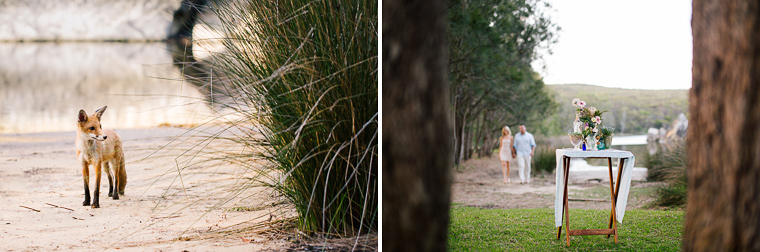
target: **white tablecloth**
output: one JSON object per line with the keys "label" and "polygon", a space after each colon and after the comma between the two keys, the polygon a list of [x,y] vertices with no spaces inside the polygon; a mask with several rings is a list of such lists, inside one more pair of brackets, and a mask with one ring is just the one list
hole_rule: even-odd
{"label": "white tablecloth", "polygon": [[[562,226],[562,214],[564,187],[564,170],[562,166],[562,157],[567,156],[573,158],[587,158],[591,157],[614,158],[627,158],[624,165],[620,183],[620,187],[616,204],[616,217],[618,222],[622,223],[627,203],[627,199],[630,189],[633,168],[635,161],[635,156],[629,151],[614,150],[592,151],[587,151],[567,149],[556,149],[556,183],[555,206],[555,227]],[[617,173],[612,175],[616,177]]]}

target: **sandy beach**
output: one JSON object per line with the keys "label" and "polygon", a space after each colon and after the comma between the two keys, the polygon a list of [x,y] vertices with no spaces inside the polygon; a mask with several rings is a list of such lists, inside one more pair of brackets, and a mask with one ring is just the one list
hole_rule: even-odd
{"label": "sandy beach", "polygon": [[[3,200],[0,210],[0,251],[122,250],[133,251],[217,251],[222,249],[234,251],[275,250],[293,244],[283,239],[252,232],[226,233],[217,231],[252,225],[281,217],[280,213],[262,206],[271,202],[265,189],[250,189],[243,194],[250,197],[234,196],[240,190],[230,190],[229,185],[239,184],[241,169],[233,165],[221,164],[191,167],[184,171],[182,177],[177,176],[177,160],[175,155],[158,154],[154,151],[166,145],[176,136],[187,130],[180,128],[160,127],[156,128],[116,130],[124,143],[128,180],[124,196],[117,201],[107,197],[108,180],[104,173],[101,182],[100,209],[82,206],[83,184],[80,167],[76,160],[74,148],[75,132],[68,132],[0,135],[0,196]],[[236,207],[250,209],[245,211],[230,211]],[[91,189],[95,185],[94,178],[90,180]]]}

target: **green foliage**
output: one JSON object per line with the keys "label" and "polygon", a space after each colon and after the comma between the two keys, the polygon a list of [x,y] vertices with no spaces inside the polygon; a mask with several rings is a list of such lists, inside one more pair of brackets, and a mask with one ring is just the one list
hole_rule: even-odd
{"label": "green foliage", "polygon": [[606,126],[614,127],[619,134],[645,134],[650,127],[668,127],[679,113],[688,113],[688,90],[638,90],[602,87],[589,85],[573,84],[564,84],[562,85],[547,85],[555,100],[559,104],[558,113],[549,115],[541,125],[547,129],[546,134],[555,135],[565,134],[571,129],[575,114],[574,108],[571,103],[573,98],[579,98],[599,109],[608,111],[603,117],[603,121]]}
{"label": "green foliage", "polygon": [[661,181],[666,183],[658,188],[656,194],[657,196],[654,205],[664,207],[672,207],[681,208],[685,206],[687,190],[686,165],[687,158],[684,140],[674,140],[662,146],[661,151],[653,155],[648,155],[647,158],[648,175],[647,179],[650,181]]}
{"label": "green foliage", "polygon": [[613,134],[615,129],[612,127],[602,126],[604,127],[601,127],[598,134],[599,138],[603,140],[604,139],[609,136],[612,136]]}
{"label": "green foliage", "polygon": [[[377,142],[378,126],[377,1],[346,0],[342,1],[232,1],[214,8],[223,23],[225,52],[215,55],[215,67],[224,73],[230,94],[235,94],[232,115],[227,115],[235,129],[246,136],[238,141],[259,153],[241,153],[240,163],[259,172],[255,179],[272,187],[287,198],[294,205],[298,215],[298,227],[308,233],[351,235],[378,228],[378,191]],[[255,158],[266,160],[265,168],[260,168],[249,159]]]}
{"label": "green foliage", "polygon": [[448,12],[449,24],[448,40],[449,50],[448,73],[451,86],[452,111],[454,111],[457,143],[456,162],[472,144],[474,148],[490,148],[489,136],[498,136],[502,127],[506,125],[513,126],[523,123],[528,124],[543,120],[542,115],[553,112],[556,105],[546,91],[541,77],[532,70],[531,62],[538,59],[538,49],[549,49],[550,45],[556,42],[556,34],[559,29],[548,17],[544,10],[551,8],[541,0],[457,0],[449,2]]}
{"label": "green foliage", "polygon": [[555,148],[554,146],[546,146],[542,145],[536,147],[534,155],[532,158],[532,170],[543,172],[552,173],[556,169]]}
{"label": "green foliage", "polygon": [[[618,223],[618,243],[601,235],[571,237],[571,247],[565,247],[565,227],[560,240],[555,238],[557,229],[554,225],[554,209],[484,209],[454,206],[451,211],[451,223],[449,229],[448,247],[450,251],[680,251],[682,242],[684,211],[634,210],[626,211],[623,224]],[[570,208],[571,229],[593,229],[606,228],[609,218],[610,210],[583,210]]]}

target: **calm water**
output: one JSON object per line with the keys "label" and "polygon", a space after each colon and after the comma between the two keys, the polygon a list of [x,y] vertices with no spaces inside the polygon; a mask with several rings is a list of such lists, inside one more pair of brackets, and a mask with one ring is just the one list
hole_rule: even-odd
{"label": "calm water", "polygon": [[203,117],[210,114],[209,108],[201,100],[199,89],[181,80],[179,70],[172,65],[172,57],[164,43],[0,43],[0,134],[43,132],[74,131],[78,111],[83,108],[88,114],[105,105],[109,106],[103,117],[103,128],[132,128],[153,127],[163,123],[184,124],[201,122]]}

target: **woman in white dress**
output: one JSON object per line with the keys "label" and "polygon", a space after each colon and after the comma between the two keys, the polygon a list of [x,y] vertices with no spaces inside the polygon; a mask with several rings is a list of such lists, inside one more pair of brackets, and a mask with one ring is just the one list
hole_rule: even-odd
{"label": "woman in white dress", "polygon": [[513,137],[510,128],[506,125],[502,130],[502,135],[500,139],[499,155],[502,166],[503,178],[505,184],[511,182],[509,177],[510,169],[510,163],[514,156],[512,151],[513,141]]}

